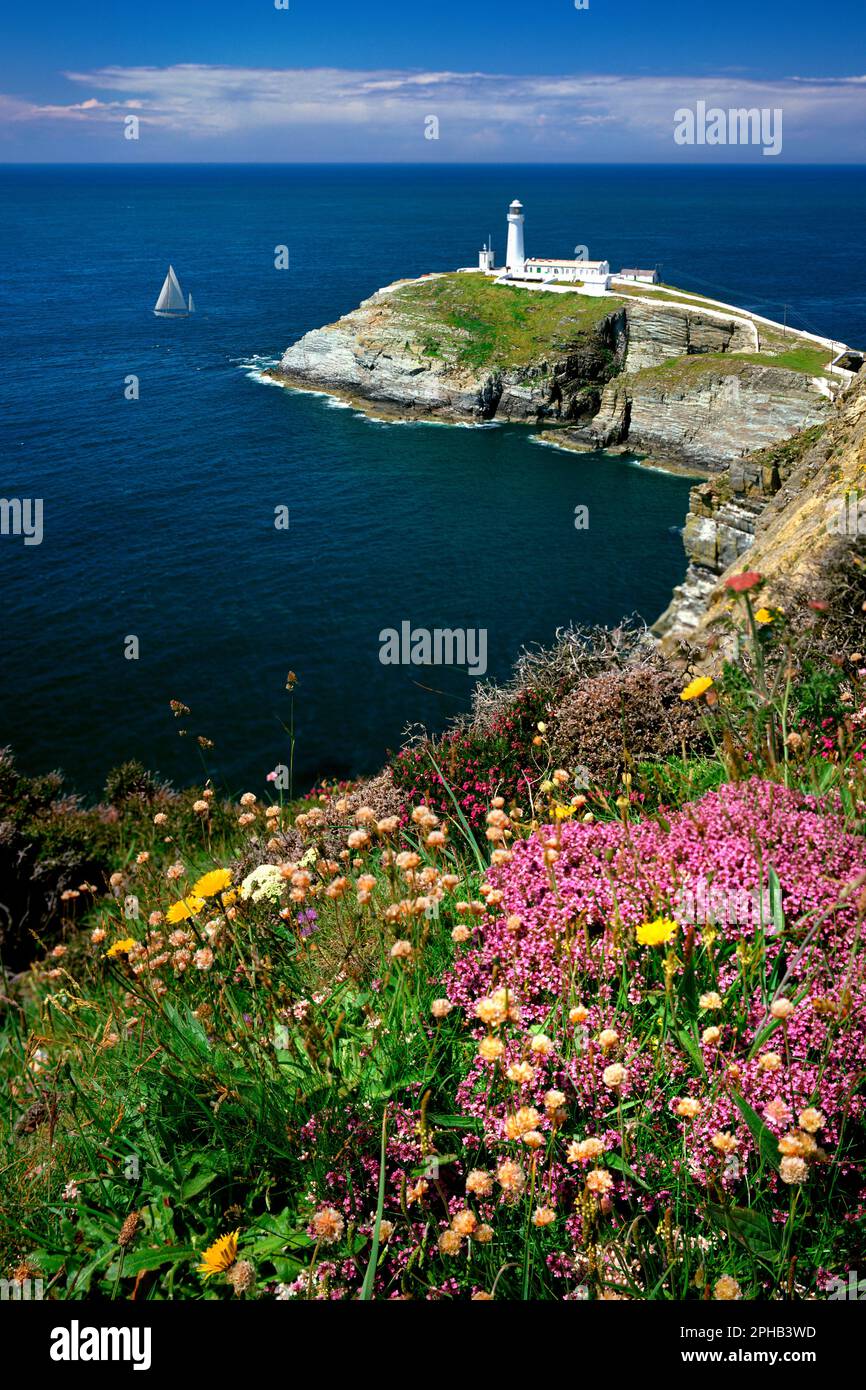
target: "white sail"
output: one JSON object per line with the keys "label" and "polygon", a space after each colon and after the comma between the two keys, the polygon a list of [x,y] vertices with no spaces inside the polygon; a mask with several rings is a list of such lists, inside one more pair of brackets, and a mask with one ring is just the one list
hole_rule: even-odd
{"label": "white sail", "polygon": [[188,312],[191,314],[195,312],[192,293],[190,293],[188,297]]}
{"label": "white sail", "polygon": [[184,297],[172,265],[170,267],[154,309],[154,314],[168,314],[185,313],[187,309]]}

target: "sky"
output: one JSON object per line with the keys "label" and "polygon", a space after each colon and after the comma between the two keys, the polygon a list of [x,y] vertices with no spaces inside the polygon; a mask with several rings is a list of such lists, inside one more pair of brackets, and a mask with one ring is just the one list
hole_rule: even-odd
{"label": "sky", "polygon": [[[469,0],[87,0],[41,0],[38,4],[17,2],[3,14],[0,50],[0,162],[320,162],[705,162],[866,163],[866,3],[862,0],[786,0],[587,0]],[[745,108],[767,111],[763,136],[742,144],[726,122],[716,123],[714,144],[699,142],[700,114],[688,135],[677,112],[698,110]]]}

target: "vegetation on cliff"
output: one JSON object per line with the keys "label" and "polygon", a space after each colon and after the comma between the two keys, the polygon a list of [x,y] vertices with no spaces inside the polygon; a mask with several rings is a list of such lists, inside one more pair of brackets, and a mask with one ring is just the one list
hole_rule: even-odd
{"label": "vegetation on cliff", "polygon": [[833,617],[835,644],[862,650],[864,544],[866,540],[858,511],[859,497],[866,497],[866,375],[862,371],[838,398],[824,420],[765,448],[739,457],[709,483],[694,489],[684,535],[690,564],[685,584],[655,627],[669,649],[691,649],[700,661],[712,652],[715,628],[727,624],[732,601],[724,583],[748,552],[749,562],[765,576],[769,595],[792,616],[807,610],[808,601],[824,603]]}
{"label": "vegetation on cliff", "polygon": [[589,1299],[816,1298],[854,1266],[862,1249],[866,967],[864,951],[866,673],[858,653],[826,646],[827,609],[812,609],[808,637],[765,597],[759,574],[739,573],[730,580],[732,655],[714,679],[673,674],[636,631],[564,637],[553,652],[527,654],[508,688],[485,686],[455,739],[416,742],[411,763],[354,790],[325,791],[300,807],[243,796],[227,821],[212,788],[168,801],[139,771],[114,779],[121,802],[134,801],[104,894],[66,905],[62,936],[3,989],[0,1063],[7,1099],[0,1125],[5,1200],[0,1215],[0,1258],[7,1276],[42,1276],[48,1298]]}
{"label": "vegetation on cliff", "polygon": [[770,445],[818,422],[830,407],[829,349],[803,336],[760,321],[742,311],[663,291],[617,292],[598,297],[497,283],[482,274],[453,272],[388,285],[335,323],[309,332],[286,350],[271,379],[291,386],[312,384],[376,411],[401,417],[567,423],[575,432],[572,442],[597,448],[629,443],[637,452],[715,471],[746,450]]}
{"label": "vegetation on cliff", "polygon": [[498,286],[484,275],[452,273],[411,282],[397,290],[390,301],[394,318],[421,344],[426,355],[440,358],[455,367],[504,369],[525,366],[544,358],[555,358],[583,335],[590,333],[608,316],[619,301],[609,299],[545,293],[516,286]]}
{"label": "vegetation on cliff", "polygon": [[743,376],[749,368],[764,367],[796,372],[809,376],[822,376],[831,355],[824,349],[802,345],[777,353],[765,352],[749,354],[745,353],[703,353],[672,358],[655,366],[645,367],[632,374],[635,378],[685,387],[705,377]]}

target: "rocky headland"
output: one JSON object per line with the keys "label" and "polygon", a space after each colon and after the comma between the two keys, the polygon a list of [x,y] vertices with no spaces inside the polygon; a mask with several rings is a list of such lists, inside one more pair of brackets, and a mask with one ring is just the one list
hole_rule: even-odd
{"label": "rocky headland", "polygon": [[285,386],[329,392],[377,416],[483,423],[493,421],[531,425],[564,447],[634,452],[659,465],[692,471],[703,479],[693,490],[684,529],[688,574],[654,629],[666,643],[699,642],[712,623],[726,570],[748,563],[783,570],[800,569],[824,548],[822,500],[834,486],[864,483],[863,413],[866,408],[866,384],[829,370],[833,346],[742,311],[670,289],[638,292],[625,286],[605,297],[559,294],[495,284],[483,275],[456,272],[399,282],[380,290],[335,323],[313,330],[289,347],[270,376]]}

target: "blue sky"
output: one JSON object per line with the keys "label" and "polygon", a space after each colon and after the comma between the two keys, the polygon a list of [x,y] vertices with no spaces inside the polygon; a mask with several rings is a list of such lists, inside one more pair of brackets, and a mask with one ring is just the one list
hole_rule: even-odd
{"label": "blue sky", "polygon": [[[709,106],[782,109],[785,134],[780,160],[797,162],[866,162],[866,5],[863,0],[838,0],[824,7],[798,0],[595,0],[579,11],[572,0],[409,0],[289,0],[289,10],[276,10],[273,0],[81,0],[8,6],[0,55],[0,160],[462,160],[639,161],[708,159],[707,148],[677,147],[673,141],[674,111],[704,101]],[[761,160],[763,151],[747,146],[712,150],[713,159]],[[123,141],[123,120],[134,112],[142,122],[138,141]],[[437,139],[424,138],[432,115],[438,120]]]}

